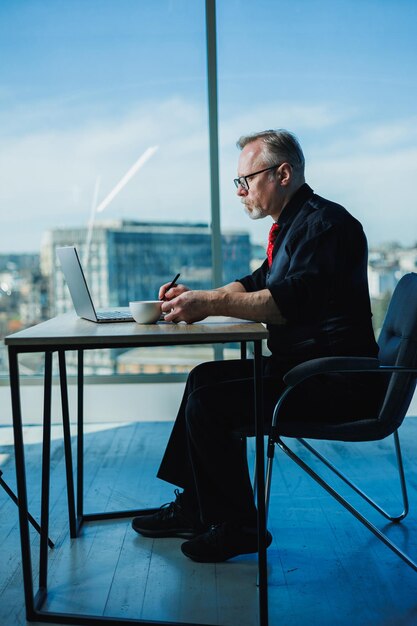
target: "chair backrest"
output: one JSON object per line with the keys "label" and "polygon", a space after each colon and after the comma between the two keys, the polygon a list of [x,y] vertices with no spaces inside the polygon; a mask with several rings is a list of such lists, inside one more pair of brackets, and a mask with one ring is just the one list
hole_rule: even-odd
{"label": "chair backrest", "polygon": [[[417,273],[410,273],[403,276],[398,283],[392,296],[378,341],[379,347],[379,359],[382,365],[396,365],[404,367],[417,367]],[[402,422],[411,402],[416,385],[416,374],[392,374],[389,380],[387,391],[379,416],[379,422],[391,422],[390,431],[394,425],[397,429]]]}

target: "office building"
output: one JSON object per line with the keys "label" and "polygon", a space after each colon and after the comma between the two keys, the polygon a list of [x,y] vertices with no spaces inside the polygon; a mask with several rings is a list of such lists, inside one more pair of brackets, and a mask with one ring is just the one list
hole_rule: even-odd
{"label": "office building", "polygon": [[[55,252],[56,246],[75,245],[78,249],[92,296],[96,306],[127,306],[129,301],[141,299],[155,299],[160,285],[171,280],[177,272],[181,272],[181,281],[194,290],[212,288],[211,257],[211,233],[208,225],[197,223],[148,223],[121,220],[97,224],[87,251],[87,228],[52,229],[45,234],[41,251],[41,272],[50,279],[50,314],[59,314],[71,308],[68,294]],[[249,235],[245,232],[225,233],[222,238],[224,284],[250,272],[250,256],[251,252]]]}
{"label": "office building", "polygon": [[[41,250],[41,269],[49,284],[50,315],[60,314],[72,309],[69,293],[54,250],[59,246],[75,245],[78,250],[95,306],[128,306],[130,301],[157,298],[159,286],[169,281],[179,272],[183,283],[193,289],[207,289],[212,287],[211,230],[205,223],[171,223],[141,222],[121,220],[98,223],[89,238],[87,228],[56,228],[45,233]],[[250,273],[251,246],[248,232],[226,232],[222,237],[223,268],[224,284]],[[96,373],[97,368],[103,373],[115,373],[117,354],[106,351],[88,353],[90,361],[86,363],[86,373]]]}

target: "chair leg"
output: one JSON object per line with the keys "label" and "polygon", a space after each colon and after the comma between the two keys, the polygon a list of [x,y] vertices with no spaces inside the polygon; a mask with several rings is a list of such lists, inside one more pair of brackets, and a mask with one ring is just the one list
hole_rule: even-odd
{"label": "chair leg", "polygon": [[[252,481],[252,485],[253,489],[254,499],[256,502],[257,490],[257,470],[256,455],[256,451],[255,449],[254,456],[253,464]],[[245,437],[246,442],[247,442],[247,438]]]}
{"label": "chair leg", "polygon": [[393,516],[388,513],[383,509],[344,474],[337,468],[325,457],[315,449],[312,445],[300,437],[296,440],[308,450],[351,488],[369,504],[388,520],[394,522],[398,522],[405,518],[409,511],[409,505],[405,477],[398,431],[394,431],[394,439],[396,454],[403,504],[403,510],[401,514]]}
{"label": "chair leg", "polygon": [[[256,502],[257,486],[257,473],[256,454],[256,450],[254,453],[253,467],[252,478],[252,482],[254,497],[254,498]],[[267,489],[268,481],[268,468],[270,464],[269,462],[269,458],[268,457],[265,472],[266,487]],[[265,499],[266,503],[268,502],[268,499]],[[272,472],[272,468],[271,467],[270,473]],[[266,512],[267,514],[267,510],[266,508]]]}
{"label": "chair leg", "polygon": [[270,494],[272,478],[273,463],[274,457],[275,447],[275,443],[271,435],[268,439],[267,448],[266,476],[265,479],[265,500],[266,520],[268,520],[269,507],[270,499]]}
{"label": "chair leg", "polygon": [[408,565],[417,572],[417,564],[384,534],[377,528],[343,497],[298,456],[278,437],[276,439],[276,445],[290,458],[337,501],[346,509],[381,541],[388,547]]}

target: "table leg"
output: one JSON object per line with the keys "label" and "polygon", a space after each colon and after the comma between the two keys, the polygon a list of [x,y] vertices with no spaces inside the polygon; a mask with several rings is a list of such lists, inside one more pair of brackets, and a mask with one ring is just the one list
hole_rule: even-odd
{"label": "table leg", "polygon": [[260,626],[268,626],[267,560],[266,531],[265,490],[264,447],[264,431],[263,408],[262,383],[262,346],[261,341],[254,341],[254,376],[255,398],[255,424],[256,446],[256,480],[258,523],[258,569],[259,591],[259,618]]}
{"label": "table leg", "polygon": [[51,405],[52,383],[52,352],[45,352],[44,392],[43,436],[42,464],[41,515],[40,554],[39,571],[39,589],[46,594],[47,586],[48,546],[49,516],[50,473],[51,426]]}
{"label": "table leg", "polygon": [[64,441],[66,471],[68,506],[70,533],[71,538],[76,538],[77,533],[75,507],[74,488],[73,470],[70,427],[69,412],[68,393],[65,356],[65,351],[59,349],[58,353],[59,357],[59,366],[62,410]]}
{"label": "table leg", "polygon": [[21,546],[23,578],[26,612],[27,619],[30,620],[34,615],[34,607],[33,584],[30,540],[28,519],[27,514],[28,510],[23,437],[19,382],[18,353],[13,347],[9,346],[8,350],[9,362],[9,368],[13,422],[17,487],[19,507],[19,522]]}
{"label": "table leg", "polygon": [[84,512],[84,508],[83,504],[84,500],[84,431],[83,427],[84,423],[84,414],[83,410],[84,406],[84,382],[83,378],[84,358],[84,350],[78,350],[77,390],[77,516],[80,525],[82,523]]}

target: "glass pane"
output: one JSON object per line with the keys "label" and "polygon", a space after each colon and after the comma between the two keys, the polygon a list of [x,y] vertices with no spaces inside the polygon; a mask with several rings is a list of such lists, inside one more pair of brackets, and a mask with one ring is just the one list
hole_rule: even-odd
{"label": "glass pane", "polygon": [[[0,90],[0,153],[2,221],[0,231],[0,330],[2,336],[72,307],[55,255],[55,245],[77,245],[96,306],[127,305],[130,299],[156,299],[158,287],[179,272],[192,288],[211,286],[210,204],[208,154],[205,11],[203,1],[187,0],[107,0],[47,0],[0,3],[0,56],[2,63]],[[115,372],[117,368],[112,354],[95,359],[101,371]],[[31,360],[27,371],[36,371]]]}
{"label": "glass pane", "polygon": [[[297,135],[305,152],[307,181],[317,193],[342,204],[362,222],[370,245],[370,272],[377,274],[370,282],[375,312],[402,273],[416,269],[417,263],[417,185],[417,137],[415,107],[417,95],[417,5],[413,0],[393,1],[358,0],[336,2],[332,0],[258,1],[255,5],[248,0],[218,0],[219,109],[220,113],[222,226],[227,229],[238,223],[250,232],[254,243],[260,244],[262,258],[270,224],[263,220],[250,222],[237,202],[233,183],[238,155],[235,142],[240,135],[268,128],[287,128]],[[394,245],[383,245],[394,240]]]}

